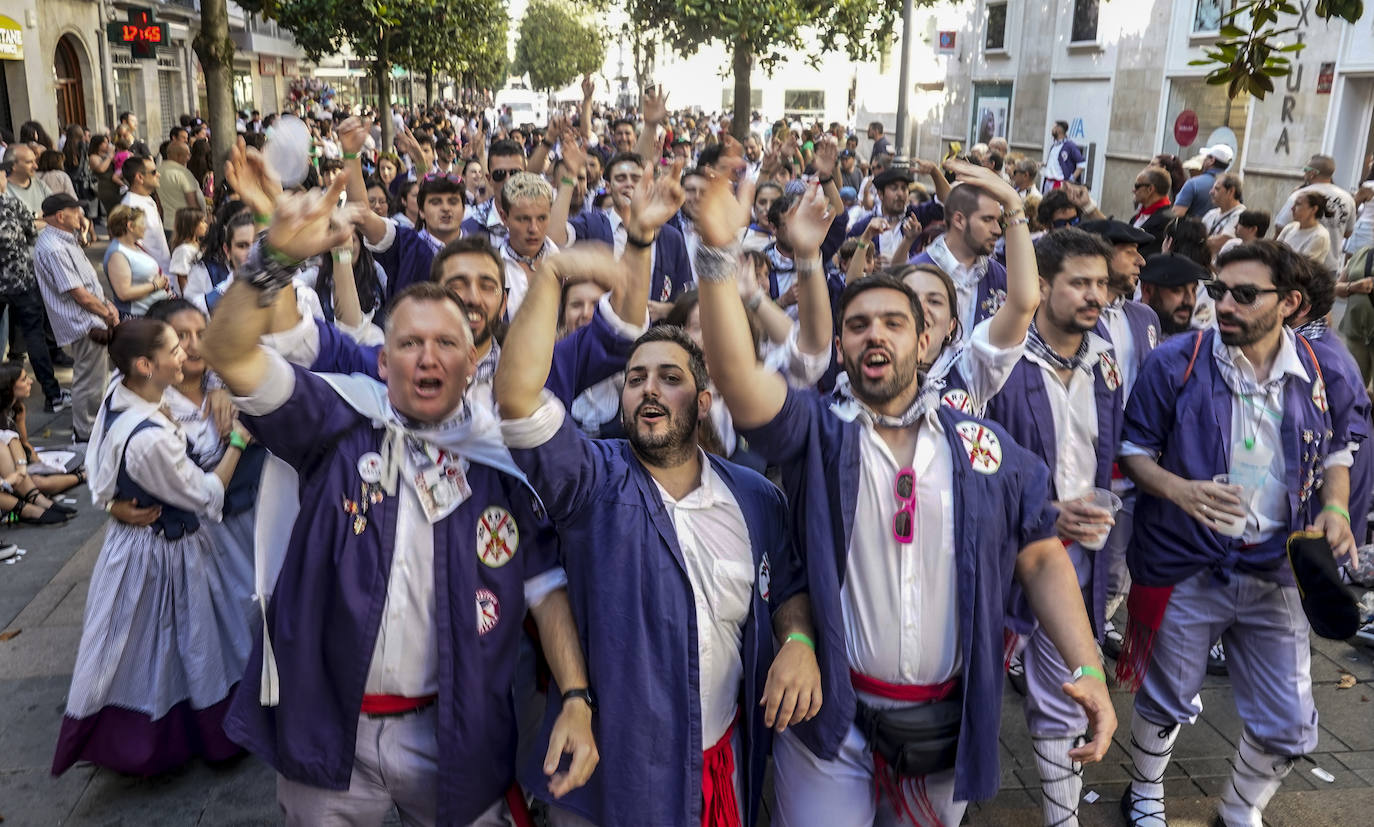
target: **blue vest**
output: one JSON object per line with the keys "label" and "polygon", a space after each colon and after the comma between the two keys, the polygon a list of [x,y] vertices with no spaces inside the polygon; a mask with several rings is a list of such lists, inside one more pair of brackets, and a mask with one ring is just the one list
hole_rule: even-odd
{"label": "blue vest", "polygon": [[388,301],[412,284],[429,281],[432,263],[438,248],[428,235],[398,224],[395,228],[393,243],[386,251],[373,253],[374,261],[382,266],[387,275],[386,297]]}
{"label": "blue vest", "polygon": [[[654,254],[649,298],[653,301],[666,302],[694,286],[695,282],[683,235],[676,227],[663,226],[654,244]],[[603,210],[583,211],[570,220],[578,239],[594,239],[610,245],[615,245],[610,220]]]}
{"label": "blue vest", "polygon": [[[1003,425],[1019,444],[1039,457],[1052,469],[1058,466],[1057,433],[1046,388],[1043,368],[1024,356],[1014,367],[1004,387],[988,404],[987,417]],[[1093,367],[1095,409],[1097,418],[1096,470],[1093,485],[1110,491],[1112,469],[1120,444],[1124,405],[1120,369],[1109,350],[1102,355],[1113,359],[1111,366],[1100,357]],[[1085,600],[1094,629],[1100,634],[1105,617],[1108,581],[1110,576],[1108,554],[1093,553]],[[1060,498],[1051,472],[1050,483],[1051,498]]]}
{"label": "blue vest", "polygon": [[255,507],[262,471],[268,451],[255,441],[243,450],[225,492],[222,513],[227,517],[250,511]]}
{"label": "blue vest", "polygon": [[[1172,337],[1154,351],[1146,361],[1127,404],[1122,440],[1156,453],[1160,467],[1187,480],[1208,480],[1230,469],[1232,394],[1216,366],[1211,351],[1215,329]],[[1139,491],[1127,559],[1132,579],[1148,586],[1171,586],[1207,568],[1222,582],[1234,571],[1249,573],[1278,582],[1293,582],[1286,562],[1286,530],[1251,547],[1209,530],[1168,500]],[[1329,405],[1315,387],[1319,379],[1317,367],[1299,340],[1296,347],[1299,358],[1312,381],[1307,383],[1291,376],[1285,381],[1281,438],[1289,496],[1290,532],[1311,525],[1322,507],[1317,493],[1329,444],[1344,445],[1350,434],[1333,435]],[[1190,375],[1187,369],[1196,345],[1196,355]]]}
{"label": "blue vest", "polygon": [[[951,451],[961,659],[963,715],[956,763],[955,800],[978,801],[993,798],[999,786],[998,751],[999,716],[987,711],[1000,709],[1004,681],[1003,637],[1017,554],[1028,544],[1055,536],[1056,510],[1049,505],[1048,469],[1041,460],[1015,443],[1001,427],[940,405],[938,415]],[[792,536],[805,564],[825,700],[817,718],[793,728],[802,742],[819,758],[833,761],[855,718],[856,697],[850,681],[840,597],[857,502],[862,424],[839,419],[819,393],[790,389],[778,415],[767,425],[742,431],[755,450],[780,466],[792,513]],[[966,421],[988,430],[996,437],[1003,455],[994,473],[975,472],[955,426]],[[978,519],[985,514],[1003,515],[1001,520]]]}
{"label": "blue vest", "polygon": [[[990,256],[987,262],[987,271],[979,282],[976,301],[974,325],[993,316],[1006,300],[1007,294],[1007,275],[1005,267]],[[914,264],[929,264],[939,267],[927,251],[923,251],[910,260]],[[966,336],[972,331],[965,331]],[[959,315],[956,308],[955,315]]]}
{"label": "blue vest", "polygon": [[[323,379],[294,366],[295,384],[290,400],[269,415],[244,418],[245,425],[266,448],[298,471],[300,508],[267,615],[280,676],[280,705],[268,708],[259,704],[263,641],[259,637],[224,722],[225,733],[292,780],[326,789],[347,790],[354,761],[356,730],[364,689],[386,599],[399,498],[391,495],[370,506],[360,531],[342,502],[362,495],[358,461],[364,453],[379,451],[383,433],[346,404]],[[520,480],[474,461],[465,472],[472,495],[434,527],[435,628],[438,652],[438,824],[466,825],[500,798],[515,778],[516,731],[512,687],[525,607],[523,582],[556,566],[557,538],[539,514],[532,493]],[[513,555],[496,568],[480,559],[479,522],[489,509],[502,509],[519,532]],[[498,615],[494,626],[478,627],[478,606]]]}
{"label": "blue vest", "polygon": [[[161,507],[160,517],[151,525],[155,532],[162,534],[167,540],[175,540],[198,531],[200,524],[199,517],[194,513],[164,502],[150,494],[132,478],[127,469],[127,447],[136,434],[147,429],[162,427],[151,419],[145,419],[132,430],[125,444],[125,449],[120,459],[120,467],[117,475],[114,500],[134,500],[137,507],[144,508],[155,505]],[[104,430],[107,434],[116,419],[125,414],[125,410],[114,411],[110,407],[110,398],[105,401],[106,411]]]}
{"label": "blue vest", "polygon": [[[588,784],[553,802],[602,826],[700,824],[702,752],[713,744],[701,742],[697,613],[675,527],[654,481],[623,440],[590,440],[566,417],[556,436],[537,448],[511,450],[560,532],[571,603],[601,713],[592,719],[601,762]],[[735,756],[744,792],[741,802],[747,825],[755,823],[771,736],[759,705],[774,651],[769,607],[780,605],[804,587],[787,532],[786,503],[781,492],[761,476],[711,455],[711,467],[734,495],[748,528],[753,559],[749,570],[751,607],[743,628],[739,731],[744,754]],[[537,745],[521,774],[526,790],[551,802],[541,765],[551,729],[561,707],[553,690]]]}

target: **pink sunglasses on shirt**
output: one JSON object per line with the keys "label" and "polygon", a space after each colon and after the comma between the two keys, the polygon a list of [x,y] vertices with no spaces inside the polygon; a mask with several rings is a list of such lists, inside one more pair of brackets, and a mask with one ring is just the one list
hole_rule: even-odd
{"label": "pink sunglasses on shirt", "polygon": [[894,494],[899,502],[899,509],[894,515],[892,524],[893,536],[896,541],[903,544],[910,544],[914,538],[916,499],[916,485],[914,468],[906,467],[898,472],[894,481]]}

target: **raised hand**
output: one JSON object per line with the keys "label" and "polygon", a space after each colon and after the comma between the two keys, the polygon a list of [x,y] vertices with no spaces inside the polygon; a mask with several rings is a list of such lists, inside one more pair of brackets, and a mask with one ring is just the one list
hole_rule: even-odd
{"label": "raised hand", "polygon": [[350,117],[341,123],[336,130],[341,151],[346,155],[358,154],[365,144],[372,124],[370,120],[366,120],[356,117]]}
{"label": "raised hand", "polygon": [[830,229],[834,216],[829,209],[828,199],[819,185],[810,185],[790,211],[784,226],[789,245],[797,258],[817,256]]}
{"label": "raised hand", "polygon": [[412,131],[407,127],[403,127],[400,131],[396,132],[394,139],[396,148],[402,153],[410,156],[414,159],[420,157],[420,147],[414,136]]}
{"label": "raised hand", "polygon": [[664,124],[667,119],[667,94],[661,85],[647,87],[641,99],[641,111],[643,119],[646,124],[656,126]]}
{"label": "raised hand", "polygon": [[698,203],[696,229],[703,242],[712,247],[725,247],[733,244],[741,231],[749,224],[755,187],[753,182],[742,176],[737,188],[732,192],[731,180],[745,167],[737,141],[727,141],[718,166],[723,165],[733,173],[729,175],[722,175],[707,167],[707,186]]}
{"label": "raised hand", "polygon": [[901,225],[901,230],[903,237],[910,239],[915,238],[923,229],[921,224],[914,214],[909,214],[903,221]]}
{"label": "raised hand", "polygon": [[646,162],[642,176],[631,194],[630,201],[631,213],[628,228],[635,236],[642,239],[653,235],[682,207],[685,197],[680,181],[684,160],[676,158],[667,172],[661,176],[655,176],[652,163]]}
{"label": "raised hand", "polygon": [[839,150],[838,144],[834,137],[825,135],[815,143],[812,161],[816,174],[821,178],[833,178],[837,166]]}
{"label": "raised hand", "polygon": [[595,83],[592,78],[591,74],[585,74],[581,82],[581,90],[585,101],[591,100],[595,91]]}
{"label": "raised hand", "polygon": [[580,242],[542,260],[538,266],[539,271],[554,275],[564,284],[590,282],[609,292],[622,287],[628,277],[625,265],[615,257],[613,247],[597,242]]}
{"label": "raised hand", "polygon": [[571,178],[577,178],[585,168],[586,154],[579,142],[579,136],[569,127],[562,134],[560,140],[561,159]]}
{"label": "raised hand", "polygon": [[353,223],[363,205],[351,205],[346,208],[339,208],[338,203],[347,183],[347,176],[337,175],[326,192],[314,191],[279,195],[267,237],[267,243],[271,249],[298,261],[303,260],[348,243],[353,233]]}
{"label": "raised hand", "polygon": [[939,169],[938,165],[931,161],[917,158],[911,161],[911,169],[913,173],[928,176],[939,174]]}
{"label": "raised hand", "polygon": [[[231,150],[230,158],[225,164],[225,176],[230,186],[240,199],[257,215],[271,215],[282,192],[280,181],[256,148],[245,148],[244,143],[238,143]],[[340,175],[338,179],[346,180],[346,176]]]}
{"label": "raised hand", "polygon": [[980,188],[1008,209],[1021,209],[1021,200],[1017,191],[997,173],[983,166],[955,159],[945,162],[945,168],[954,173],[958,182],[972,184]]}

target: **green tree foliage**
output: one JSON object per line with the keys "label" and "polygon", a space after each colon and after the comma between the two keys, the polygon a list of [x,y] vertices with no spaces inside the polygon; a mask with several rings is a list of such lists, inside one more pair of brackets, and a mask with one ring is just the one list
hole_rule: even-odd
{"label": "green tree foliage", "polygon": [[[663,38],[669,46],[684,55],[691,55],[704,45],[718,40],[733,51],[732,68],[734,79],[733,135],[742,140],[747,130],[750,95],[750,72],[756,65],[768,72],[791,50],[805,51],[815,64],[828,52],[841,51],[854,59],[869,59],[891,41],[894,21],[900,16],[902,3],[877,0],[759,0],[750,4],[733,0],[626,0],[628,14],[636,25]],[[916,0],[918,5],[927,5],[931,0]]]}
{"label": "green tree foliage", "polygon": [[[372,62],[371,72],[375,85],[384,94],[378,108],[385,110],[391,104],[388,96],[391,68],[397,64],[421,71],[443,70],[475,82],[496,83],[503,67],[507,17],[502,0],[237,0],[244,9],[272,18],[291,32],[297,43],[312,61],[337,53],[346,43],[358,58]],[[380,118],[384,146],[391,146],[393,126],[389,117]]]}
{"label": "green tree foliage", "polygon": [[[1233,98],[1243,91],[1262,99],[1275,88],[1273,78],[1287,76],[1293,69],[1288,56],[1302,50],[1306,46],[1294,36],[1297,26],[1288,24],[1302,13],[1295,0],[1252,0],[1240,4],[1222,15],[1221,39],[1208,49],[1204,59],[1192,61],[1191,65],[1215,67],[1205,78],[1210,85],[1227,85],[1229,96]],[[1355,24],[1363,15],[1363,0],[1317,0],[1314,10],[1315,16],[1327,22],[1337,18]],[[1248,20],[1249,30],[1240,25]]]}
{"label": "green tree foliage", "polygon": [[602,65],[605,54],[605,31],[568,5],[558,0],[532,0],[520,23],[513,70],[516,74],[528,73],[531,85],[538,90],[559,89],[583,75],[597,71]]}

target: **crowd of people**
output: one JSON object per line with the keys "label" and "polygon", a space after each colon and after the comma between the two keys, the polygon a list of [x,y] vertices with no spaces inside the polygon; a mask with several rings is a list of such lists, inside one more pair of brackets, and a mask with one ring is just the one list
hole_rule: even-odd
{"label": "crowd of people", "polygon": [[[9,363],[0,368],[0,505],[25,522],[60,523],[74,510],[52,498],[82,484],[111,519],[94,572],[53,772],[83,761],[142,776],[249,752],[273,766],[287,824],[379,824],[395,808],[404,824],[755,825],[764,806],[779,825],[953,825],[999,790],[999,713],[1006,678],[1023,695],[1045,825],[1077,825],[1085,764],[1106,758],[1117,726],[1107,676],[1134,690],[1122,816],[1137,827],[1166,825],[1164,779],[1181,727],[1197,718],[1204,674],[1229,673],[1244,729],[1217,815],[1223,825],[1255,825],[1286,774],[1318,741],[1308,639],[1353,599],[1299,600],[1293,537],[1324,575],[1362,583],[1374,471],[1368,386],[1374,357],[1374,181],[1352,194],[1335,185],[1332,159],[1313,155],[1300,185],[1273,214],[1246,205],[1232,146],[1155,159],[1135,176],[1131,216],[1112,217],[1089,196],[1082,153],[1057,121],[1044,159],[1021,156],[999,138],[942,159],[895,159],[879,122],[860,137],[841,126],[752,120],[740,143],[727,116],[674,112],[656,87],[630,112],[597,105],[588,79],[583,102],[534,127],[473,97],[432,107],[239,114],[232,158],[214,170],[205,122],[186,116],[154,153],[127,113],[110,135],[24,124],[0,162],[0,296],[10,322]],[[84,466],[30,473],[25,354],[49,414],[68,410]]]}

